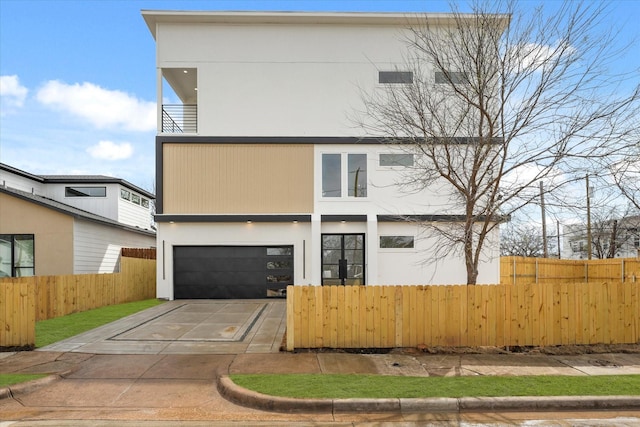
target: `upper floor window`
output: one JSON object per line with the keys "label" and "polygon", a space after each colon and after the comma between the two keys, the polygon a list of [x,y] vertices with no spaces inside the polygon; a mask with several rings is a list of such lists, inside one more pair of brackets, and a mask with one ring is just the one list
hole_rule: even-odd
{"label": "upper floor window", "polygon": [[435,74],[435,83],[438,84],[447,84],[445,83],[462,84],[469,83],[469,78],[465,72],[461,72],[449,71],[448,72],[436,71]]}
{"label": "upper floor window", "polygon": [[34,239],[34,234],[0,234],[0,277],[16,277],[33,276],[35,272],[34,256],[35,252]]}
{"label": "upper floor window", "polygon": [[413,83],[413,72],[409,71],[379,71],[379,83],[384,84],[409,84]]}
{"label": "upper floor window", "polygon": [[380,166],[385,167],[392,167],[396,166],[405,167],[410,167],[414,165],[414,154],[396,153],[381,153],[379,156],[379,162]]}
{"label": "upper floor window", "polygon": [[131,192],[125,189],[121,189],[120,192],[120,197],[124,200],[126,200],[137,205],[141,205],[142,207],[147,208],[149,207],[149,200],[137,194]]}
{"label": "upper floor window", "polygon": [[380,248],[392,248],[396,249],[398,248],[407,249],[414,248],[414,236],[380,236]]}
{"label": "upper floor window", "polygon": [[347,189],[346,196],[351,197],[367,197],[367,154],[332,154],[322,154],[322,197],[344,197],[343,188]]}
{"label": "upper floor window", "polygon": [[79,187],[76,186],[72,187],[65,187],[65,197],[106,197],[106,187],[102,186],[98,187]]}

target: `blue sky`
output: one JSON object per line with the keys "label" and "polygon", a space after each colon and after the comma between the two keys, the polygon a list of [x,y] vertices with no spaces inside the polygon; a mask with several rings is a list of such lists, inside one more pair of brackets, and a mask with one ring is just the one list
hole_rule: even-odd
{"label": "blue sky", "polygon": [[[223,1],[49,0],[0,0],[0,100],[0,162],[37,174],[103,174],[123,178],[152,192],[154,183],[154,153],[156,88],[155,59],[155,43],[140,14],[140,10],[250,10],[447,12],[447,1],[381,0],[306,1],[302,0]],[[621,28],[620,43],[640,38],[637,22],[640,18],[640,0],[612,1],[608,24]],[[640,69],[640,49],[637,42],[627,56],[621,59],[620,67]],[[548,0],[546,6],[553,8],[553,2]],[[538,2],[523,2],[528,7]]]}

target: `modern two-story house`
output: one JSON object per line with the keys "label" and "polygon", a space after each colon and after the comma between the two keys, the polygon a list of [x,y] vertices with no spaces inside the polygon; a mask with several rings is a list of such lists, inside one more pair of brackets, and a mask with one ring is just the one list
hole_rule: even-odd
{"label": "modern two-story house", "polygon": [[[429,249],[438,244],[421,232],[423,223],[455,221],[458,217],[438,188],[426,188],[415,192],[403,191],[398,184],[416,162],[415,154],[399,146],[387,145],[381,135],[367,135],[352,117],[363,109],[362,94],[392,84],[407,84],[413,76],[405,61],[405,27],[421,17],[387,13],[298,13],[143,11],[142,15],[156,42],[157,64],[158,134],[156,138],[157,196],[158,297],[171,299],[190,298],[259,298],[282,295],[286,285],[402,285],[466,283],[464,258],[454,256],[435,258]],[[499,244],[497,230],[480,268],[479,283],[499,283]],[[433,15],[434,21],[447,26],[447,15]]]}
{"label": "modern two-story house", "polygon": [[118,271],[120,252],[122,247],[145,248],[155,247],[155,229],[152,223],[151,208],[154,195],[120,178],[98,175],[37,175],[0,163],[0,277],[7,277],[101,273],[112,273]]}

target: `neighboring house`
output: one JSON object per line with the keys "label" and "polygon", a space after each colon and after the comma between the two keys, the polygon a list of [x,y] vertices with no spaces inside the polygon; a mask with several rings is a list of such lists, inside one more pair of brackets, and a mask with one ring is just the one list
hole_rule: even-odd
{"label": "neighboring house", "polygon": [[133,247],[142,248],[155,247],[155,235],[150,208],[154,195],[124,180],[107,176],[35,175],[0,163],[0,276],[58,275],[92,273],[110,273],[117,271],[121,247]]}
{"label": "neighboring house", "polygon": [[[591,237],[592,244],[591,249],[593,259],[602,258],[625,258],[636,257],[640,255],[640,214],[619,219],[600,222],[592,222]],[[585,224],[573,224],[563,227],[564,241],[562,258],[571,259],[588,259],[587,230]]]}
{"label": "neighboring house", "polygon": [[[157,44],[158,132],[156,139],[158,255],[158,298],[259,298],[282,294],[287,285],[371,285],[466,284],[465,258],[461,255],[436,260],[429,249],[438,243],[423,236],[421,222],[440,222],[445,227],[460,217],[452,209],[448,197],[432,187],[415,193],[400,191],[397,184],[416,163],[414,155],[367,134],[354,125],[353,115],[363,108],[360,91],[373,91],[387,84],[404,84],[414,78],[403,61],[406,47],[402,39],[405,28],[421,18],[389,13],[296,13],[147,11],[141,12]],[[499,241],[497,226],[481,268],[478,283],[499,283]],[[173,97],[170,87],[180,102],[172,105],[159,104]],[[449,23],[447,15],[435,15],[439,26]]]}

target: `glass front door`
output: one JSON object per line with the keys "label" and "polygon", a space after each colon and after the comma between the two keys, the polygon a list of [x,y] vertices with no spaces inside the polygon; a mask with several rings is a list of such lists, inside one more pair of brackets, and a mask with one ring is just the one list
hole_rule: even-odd
{"label": "glass front door", "polygon": [[365,257],[364,248],[365,238],[364,234],[322,234],[322,285],[365,285],[365,276],[364,261]]}

